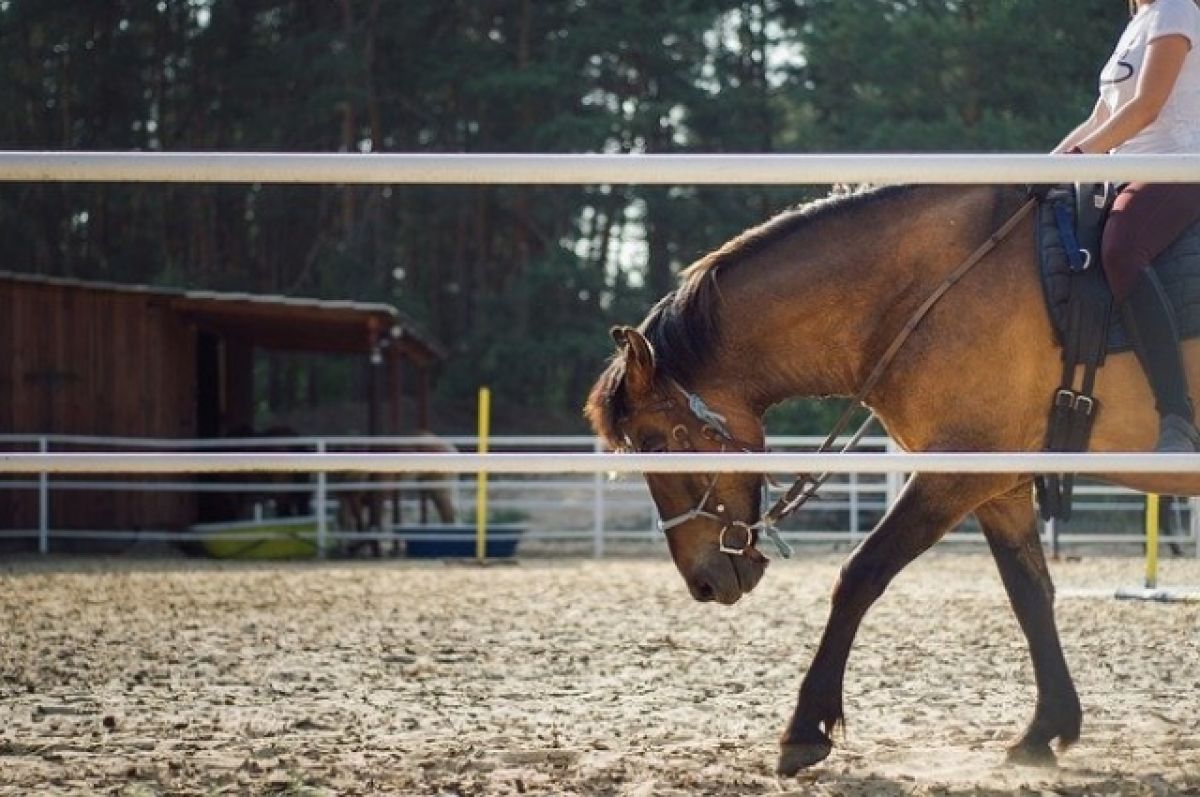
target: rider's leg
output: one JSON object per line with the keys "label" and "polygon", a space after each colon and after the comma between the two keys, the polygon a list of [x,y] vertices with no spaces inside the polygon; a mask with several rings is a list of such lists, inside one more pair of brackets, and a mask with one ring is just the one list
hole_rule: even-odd
{"label": "rider's leg", "polygon": [[1162,288],[1150,267],[1154,259],[1173,243],[1188,227],[1200,220],[1200,185],[1134,183],[1125,187],[1118,197],[1105,228],[1102,247],[1102,261],[1126,328],[1150,383],[1161,420],[1157,451],[1200,451],[1200,434],[1196,430],[1173,312]]}

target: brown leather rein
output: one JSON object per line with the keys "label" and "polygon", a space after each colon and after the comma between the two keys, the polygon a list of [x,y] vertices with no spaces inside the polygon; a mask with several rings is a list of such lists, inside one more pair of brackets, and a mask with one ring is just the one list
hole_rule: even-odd
{"label": "brown leather rein", "polygon": [[[907,340],[943,296],[1007,237],[1020,222],[1037,204],[1037,199],[1029,199],[999,228],[963,262],[948,275],[917,309],[880,358],[862,386],[853,397],[816,453],[825,453],[833,449],[837,439],[847,427],[853,415],[881,380]],[[778,501],[765,512],[757,525],[766,530],[795,512],[814,496],[832,473],[827,472],[818,475],[802,474]],[[854,448],[876,417],[872,412],[838,453],[844,453]]]}

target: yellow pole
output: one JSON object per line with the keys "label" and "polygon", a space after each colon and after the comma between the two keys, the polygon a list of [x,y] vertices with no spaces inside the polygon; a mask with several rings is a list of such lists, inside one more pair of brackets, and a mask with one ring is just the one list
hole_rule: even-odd
{"label": "yellow pole", "polygon": [[[482,562],[486,560],[487,526],[487,473],[481,470],[477,475],[476,526],[476,556],[478,561]],[[479,391],[478,404],[478,452],[484,454],[488,452],[488,440],[490,424],[490,390],[486,387],[481,387]]]}
{"label": "yellow pole", "polygon": [[1155,494],[1147,494],[1145,521],[1146,527],[1146,561],[1145,584],[1146,589],[1157,589],[1158,549],[1159,519],[1159,496]]}

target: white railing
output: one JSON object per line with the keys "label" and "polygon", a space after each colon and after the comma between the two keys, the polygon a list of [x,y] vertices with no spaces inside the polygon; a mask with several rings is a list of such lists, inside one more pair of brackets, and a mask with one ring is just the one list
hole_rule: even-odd
{"label": "white railing", "polygon": [[[306,493],[315,509],[319,551],[329,543],[405,539],[421,533],[399,519],[414,514],[414,490],[436,486],[450,491],[460,518],[475,504],[475,481],[450,475],[431,484],[401,475],[371,479],[320,471],[303,483],[257,480],[251,474],[223,483],[190,479],[144,481],[130,476],[94,478],[54,470],[52,458],[85,456],[88,449],[107,449],[88,461],[90,474],[119,472],[131,448],[159,452],[156,457],[191,457],[196,449],[258,451],[267,458],[258,462],[259,471],[277,458],[299,457],[332,463],[339,457],[367,457],[370,464],[417,456],[419,466],[446,454],[336,454],[351,449],[395,449],[427,438],[322,437],[174,440],[54,435],[0,437],[0,490],[37,492],[38,520],[36,528],[0,530],[0,537],[37,539],[40,552],[52,551],[56,539],[185,541],[221,538],[220,532],[180,529],[141,530],[55,529],[52,496],[60,499],[86,491],[199,494],[217,492],[253,495],[260,518],[270,518],[276,500],[288,494]],[[553,468],[538,476],[522,471],[494,474],[488,486],[493,519],[520,523],[528,528],[526,542],[553,551],[589,552],[598,557],[625,543],[658,543],[654,510],[642,479],[632,476],[615,479],[599,472],[619,463],[618,454],[599,454],[598,442],[590,436],[493,437],[489,444],[496,455],[476,455],[474,437],[446,438],[462,451],[453,462],[467,461],[473,470],[493,456],[534,457],[537,463],[554,456],[582,457],[589,469],[575,473]],[[786,526],[785,536],[791,543],[856,543],[872,528],[900,490],[903,475],[896,462],[920,466],[934,455],[900,455],[886,438],[867,438],[862,444],[870,469],[835,476],[814,503]],[[1077,488],[1076,521],[1058,529],[1059,545],[1107,542],[1140,546],[1143,501],[1138,493],[1110,486],[1085,484]],[[377,491],[385,495],[404,494],[408,497],[385,514],[381,527],[366,535],[336,528],[338,497],[349,491]],[[776,437],[768,442],[777,453],[764,457],[769,461],[799,461],[841,471],[846,455],[814,457],[809,451],[821,441],[815,437]],[[1189,504],[1177,514],[1176,529],[1162,541],[1200,552],[1200,516]],[[237,533],[238,540],[279,539],[277,532]],[[966,524],[951,540],[980,540],[973,525]],[[23,457],[40,467],[17,473],[7,464]],[[326,452],[324,461],[316,454],[278,453],[278,449]],[[990,462],[1034,455],[988,455]],[[1162,457],[1136,455],[1156,465]],[[762,470],[764,455],[756,455],[756,470]]]}
{"label": "white railing", "polygon": [[481,184],[642,184],[781,185],[849,183],[1004,184],[1106,181],[1200,182],[1200,155],[1053,156],[1038,154],[690,154],[372,154],[213,152],[46,152],[0,151],[0,181],[163,182],[204,183]]}
{"label": "white railing", "polygon": [[1000,473],[1167,474],[1200,472],[1200,454],[991,452],[955,452],[875,454],[859,453],[663,453],[485,453],[481,454],[403,453],[130,453],[98,452],[90,453],[0,454],[0,472],[35,473],[46,471],[63,474],[128,473],[159,474],[208,473],[390,473],[421,472],[452,474],[482,471],[505,474],[595,473],[599,471],[678,474],[695,473],[820,472],[883,474],[894,472],[996,474]]}
{"label": "white railing", "polygon": [[[1048,183],[1097,181],[1200,182],[1200,155],[1078,156],[1016,155],[597,155],[214,153],[0,152],[0,181],[445,184],[754,184],[905,183]],[[746,455],[606,455],[602,460],[593,453],[537,453],[473,455],[337,454],[324,449],[332,441],[314,441],[314,454],[140,453],[54,453],[49,438],[32,438],[40,453],[0,455],[0,473],[33,475],[39,498],[39,541],[44,550],[51,540],[49,492],[67,488],[50,473],[172,473],[285,471],[316,474],[320,529],[325,530],[325,499],[337,489],[325,476],[329,471],[389,473],[435,471],[448,474],[485,469],[494,474],[590,474],[582,484],[591,486],[594,551],[603,551],[613,500],[600,471],[686,472],[785,471],[837,470],[852,485],[864,474],[888,474],[883,483],[893,488],[897,472],[993,472],[1164,473],[1200,470],[1200,457],[1133,454],[850,454],[834,457],[805,454]],[[825,494],[844,495],[856,518],[865,503],[859,487],[842,494],[834,483]]]}

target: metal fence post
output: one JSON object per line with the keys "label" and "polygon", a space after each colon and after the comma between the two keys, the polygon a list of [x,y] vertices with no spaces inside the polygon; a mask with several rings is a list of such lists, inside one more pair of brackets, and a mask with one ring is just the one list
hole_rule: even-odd
{"label": "metal fence post", "polygon": [[[327,531],[327,474],[321,470],[317,475],[316,511],[317,517],[317,557],[321,559],[325,558]],[[326,444],[325,440],[318,440],[316,449],[318,454],[326,454]]]}
{"label": "metal fence post", "polygon": [[857,542],[860,537],[861,533],[859,514],[859,503],[860,499],[859,492],[860,485],[859,481],[858,474],[849,474],[848,486],[849,490],[848,498],[849,520],[849,530],[851,543]]}
{"label": "metal fence post", "polygon": [[[39,554],[46,555],[49,551],[49,473],[43,470],[39,475],[38,502],[39,509],[38,544]],[[49,450],[49,440],[45,437],[39,437],[39,453],[46,454]]]}
{"label": "metal fence post", "polygon": [[[604,556],[605,543],[604,536],[605,514],[605,474],[597,471],[593,476],[593,557],[599,559]],[[603,448],[601,442],[598,438],[594,444],[594,451],[602,454]]]}
{"label": "metal fence post", "polygon": [[[899,494],[902,483],[902,474],[894,472],[890,472],[886,474],[886,494],[887,508],[890,508],[895,502]],[[885,447],[885,453],[891,454],[899,451],[898,447],[892,439],[888,437]]]}
{"label": "metal fence post", "polygon": [[1193,497],[1188,499],[1189,507],[1189,523],[1190,529],[1195,545],[1195,556],[1200,559],[1200,512],[1197,511],[1200,506],[1200,499]]}

